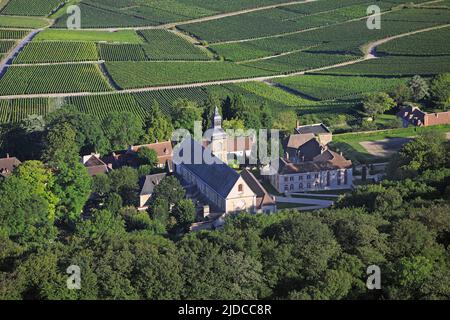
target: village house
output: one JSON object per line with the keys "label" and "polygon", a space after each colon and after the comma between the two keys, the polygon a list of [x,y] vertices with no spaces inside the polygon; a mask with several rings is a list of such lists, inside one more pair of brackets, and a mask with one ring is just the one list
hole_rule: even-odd
{"label": "village house", "polygon": [[95,176],[101,174],[105,174],[109,172],[109,169],[105,162],[102,161],[99,154],[91,153],[93,154],[87,155],[82,157],[82,162],[87,169],[89,175],[91,176]]}
{"label": "village house", "polygon": [[0,176],[2,177],[6,177],[12,174],[12,172],[22,163],[15,157],[10,157],[8,153],[5,158],[0,158]]}
{"label": "village house", "polygon": [[149,207],[149,202],[153,194],[155,186],[156,187],[167,175],[167,173],[162,173],[158,174],[146,175],[145,180],[139,196],[139,205],[138,210],[147,210]]}
{"label": "village house", "polygon": [[299,121],[297,121],[297,124],[295,129],[294,130],[294,134],[302,134],[300,135],[312,134],[319,140],[321,144],[325,145],[329,145],[327,144],[332,141],[332,132],[322,123],[315,124],[309,125],[300,125]]}
{"label": "village house", "polygon": [[401,119],[403,123],[403,127],[407,127],[410,125],[419,126],[425,126],[423,127],[429,126],[445,124],[450,124],[450,111],[445,112],[431,113],[427,113],[423,111],[419,108],[415,106],[410,105],[401,109],[396,115]]}
{"label": "village house", "polygon": [[275,188],[280,193],[317,191],[321,190],[348,189],[352,187],[353,172],[352,167],[352,162],[336,152],[329,150],[328,145],[332,140],[332,132],[323,124],[317,124],[301,126],[297,125],[293,134],[287,137],[284,141],[285,158],[280,158],[277,172],[268,175],[269,181]]}
{"label": "village house", "polygon": [[256,195],[256,202],[255,211],[259,213],[272,213],[277,211],[276,203],[274,197],[270,195],[254,175],[249,170],[245,169],[241,172],[241,176],[247,184],[252,190]]}
{"label": "village house", "polygon": [[321,154],[317,156],[311,161],[307,161],[299,163],[290,162],[289,160],[280,158],[279,169],[277,173],[269,176],[269,180],[278,192],[282,193],[316,191],[324,190],[349,189],[352,187],[352,162],[344,158],[342,155],[327,149]]}
{"label": "village house", "polygon": [[157,155],[158,159],[158,168],[168,168],[171,172],[172,164],[173,152],[172,143],[168,141],[167,141],[150,144],[131,146],[126,150],[116,151],[102,158],[102,161],[107,165],[109,169],[115,169],[127,166],[135,168],[139,167],[139,162],[137,156],[137,152],[142,148],[148,148],[155,151]]}
{"label": "village house", "polygon": [[323,153],[327,148],[328,143],[332,141],[332,133],[325,125],[319,124],[300,126],[297,123],[297,126],[294,130],[294,134],[289,135],[288,137],[284,139],[283,144],[286,159],[294,163],[298,163],[307,161],[311,161],[317,156]]}

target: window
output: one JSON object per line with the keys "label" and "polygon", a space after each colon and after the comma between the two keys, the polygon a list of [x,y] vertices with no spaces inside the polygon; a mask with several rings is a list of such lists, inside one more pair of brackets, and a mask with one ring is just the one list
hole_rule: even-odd
{"label": "window", "polygon": [[319,174],[317,172],[315,175],[316,180],[318,177],[319,179]]}
{"label": "window", "polygon": [[311,187],[311,183],[307,183],[307,188],[310,189]]}
{"label": "window", "polygon": [[294,190],[294,185],[292,183],[290,186],[290,190]]}
{"label": "window", "polygon": [[284,177],[284,181],[287,182],[288,182],[288,177]]}
{"label": "window", "polygon": [[303,183],[300,183],[299,186],[300,189],[303,189]]}
{"label": "window", "polygon": [[301,176],[303,175],[299,176],[299,180],[303,180],[303,176]]}
{"label": "window", "polygon": [[238,190],[239,192],[243,192],[243,184],[239,184],[238,186]]}
{"label": "window", "polygon": [[289,190],[289,186],[287,185],[285,185],[284,188],[285,191],[288,191]]}
{"label": "window", "polygon": [[290,177],[290,181],[294,181],[294,177]]}
{"label": "window", "polygon": [[331,175],[329,171],[327,173],[327,186],[330,186],[331,182]]}
{"label": "window", "polygon": [[348,183],[348,172],[346,169],[344,172],[344,184],[347,185]]}
{"label": "window", "polygon": [[308,181],[309,180],[311,179],[311,175],[308,174],[307,177]]}

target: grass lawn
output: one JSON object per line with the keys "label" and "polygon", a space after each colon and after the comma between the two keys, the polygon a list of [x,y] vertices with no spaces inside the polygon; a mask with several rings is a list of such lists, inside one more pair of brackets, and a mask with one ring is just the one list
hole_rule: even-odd
{"label": "grass lawn", "polygon": [[443,133],[450,132],[450,125],[438,125],[440,126],[420,127],[415,127],[411,126],[407,128],[384,130],[369,132],[364,133],[364,132],[338,134],[333,136],[332,148],[336,150],[342,151],[347,158],[358,163],[373,163],[385,161],[389,158],[372,156],[360,143],[366,141],[375,141],[397,137],[404,137],[402,138],[417,136],[420,132],[435,131]]}
{"label": "grass lawn", "polygon": [[29,29],[42,28],[47,26],[50,24],[49,21],[43,18],[35,17],[28,17],[20,16],[22,17],[12,16],[8,16],[0,15],[0,27],[22,28]]}
{"label": "grass lawn", "polygon": [[139,36],[132,30],[125,30],[113,32],[105,31],[94,31],[72,30],[48,29],[36,35],[35,41],[42,41],[46,40],[55,41],[83,41],[106,42],[134,43],[143,43],[143,39]]}

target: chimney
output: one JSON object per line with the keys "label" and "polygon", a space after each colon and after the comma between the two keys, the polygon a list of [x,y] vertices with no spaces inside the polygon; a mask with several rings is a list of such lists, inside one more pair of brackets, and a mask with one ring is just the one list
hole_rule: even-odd
{"label": "chimney", "polygon": [[296,128],[300,127],[300,122],[297,118],[296,123]]}

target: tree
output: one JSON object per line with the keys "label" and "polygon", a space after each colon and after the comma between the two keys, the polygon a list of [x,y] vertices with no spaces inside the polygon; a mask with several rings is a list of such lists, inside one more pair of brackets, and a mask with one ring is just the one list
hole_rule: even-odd
{"label": "tree", "polygon": [[150,114],[146,121],[146,126],[145,133],[143,137],[143,143],[154,143],[160,141],[166,141],[170,139],[174,129],[171,123],[163,113],[161,112],[159,103],[155,99],[150,112]]}
{"label": "tree", "polygon": [[421,77],[417,75],[415,75],[408,83],[412,96],[413,100],[416,102],[418,102],[423,99],[429,96],[429,87],[427,81]]}
{"label": "tree", "polygon": [[72,161],[68,162],[59,163],[55,174],[56,176],[54,191],[60,200],[58,207],[58,216],[64,220],[73,221],[78,218],[91,193],[92,183],[92,179],[89,175],[85,166],[78,161]]}
{"label": "tree", "polygon": [[446,146],[444,135],[438,132],[430,131],[419,134],[419,136],[412,141],[404,145],[400,151],[394,156],[390,162],[387,170],[390,177],[394,179],[403,179],[409,177],[414,177],[426,170],[438,169],[444,167],[448,163],[449,151],[447,144]]}
{"label": "tree", "polygon": [[142,147],[138,150],[137,155],[140,165],[148,165],[154,168],[159,164],[158,156],[155,150],[146,147]]}
{"label": "tree", "polygon": [[185,197],[185,191],[176,177],[172,176],[166,176],[155,188],[152,197],[152,203],[158,199],[162,199],[166,200],[169,206],[173,206]]}
{"label": "tree", "polygon": [[410,88],[407,84],[403,83],[401,83],[395,88],[391,94],[391,96],[397,104],[397,105],[401,105],[406,102],[410,101],[412,98],[412,93]]}
{"label": "tree", "polygon": [[192,133],[194,129],[194,121],[201,121],[202,117],[202,112],[198,105],[194,102],[184,99],[178,99],[173,106],[174,111],[173,116],[174,127],[177,129],[184,129],[188,130]]}
{"label": "tree", "polygon": [[66,123],[59,123],[49,129],[46,135],[45,140],[45,149],[43,153],[42,159],[49,164],[53,165],[74,160],[78,160],[80,150],[78,145],[76,141],[76,136],[77,134],[74,129],[70,124]]}
{"label": "tree", "polygon": [[192,201],[188,199],[183,199],[178,202],[177,202],[172,210],[172,214],[175,218],[179,227],[184,230],[187,230],[190,225],[195,221],[196,215],[196,210],[194,205]]}
{"label": "tree", "polygon": [[132,234],[130,241],[130,248],[135,260],[132,281],[133,286],[137,291],[141,299],[157,300],[162,299],[179,299],[182,288],[184,283],[181,274],[181,265],[178,256],[175,244],[171,241],[159,236],[151,235],[147,233]]}
{"label": "tree", "polygon": [[447,110],[450,106],[450,73],[446,73],[448,74],[443,74],[436,77],[433,81],[431,87],[431,94],[432,98],[436,105]]}
{"label": "tree", "polygon": [[109,143],[102,129],[101,123],[97,117],[93,117],[85,113],[80,112],[70,105],[67,105],[52,113],[48,117],[48,121],[50,129],[57,125],[64,123],[70,124],[77,134],[75,140],[82,154],[89,154],[93,152],[97,152],[101,154],[108,152],[110,149]]}
{"label": "tree", "polygon": [[100,196],[103,196],[111,191],[111,182],[108,175],[104,174],[100,174],[93,177],[92,188],[92,192]]}
{"label": "tree", "polygon": [[136,115],[130,112],[112,112],[105,118],[103,126],[107,129],[107,134],[110,144],[112,148],[117,150],[126,148],[131,145],[137,142],[144,133],[141,121],[139,119]]}
{"label": "tree", "polygon": [[231,119],[227,120],[224,120],[222,126],[224,130],[245,130],[245,125],[243,120],[239,119]]}
{"label": "tree", "polygon": [[124,204],[128,205],[132,205],[136,204],[137,200],[137,195],[139,187],[138,182],[139,178],[136,170],[130,167],[122,167],[122,168],[114,170],[109,174],[110,179],[111,183],[111,191],[120,194],[123,200]]}
{"label": "tree", "polygon": [[220,113],[222,114],[222,110],[220,101],[219,100],[216,96],[212,95],[208,95],[208,98],[203,106],[202,123],[203,131],[205,131],[210,128],[212,127],[212,120],[215,112],[215,108],[218,107]]}
{"label": "tree", "polygon": [[390,98],[388,94],[380,92],[381,93],[371,93],[365,94],[363,98],[362,105],[364,110],[370,117],[374,118],[378,115],[382,114],[387,111],[393,108],[395,105],[394,99]]}
{"label": "tree", "polygon": [[56,230],[53,225],[56,214],[56,207],[59,200],[53,192],[53,188],[55,181],[53,174],[39,161],[29,161],[24,163],[16,169],[12,175],[0,183],[0,196],[2,200],[0,203],[0,227],[8,232],[9,236],[13,237],[17,243],[29,246],[45,246],[47,241],[54,239],[56,235]]}

